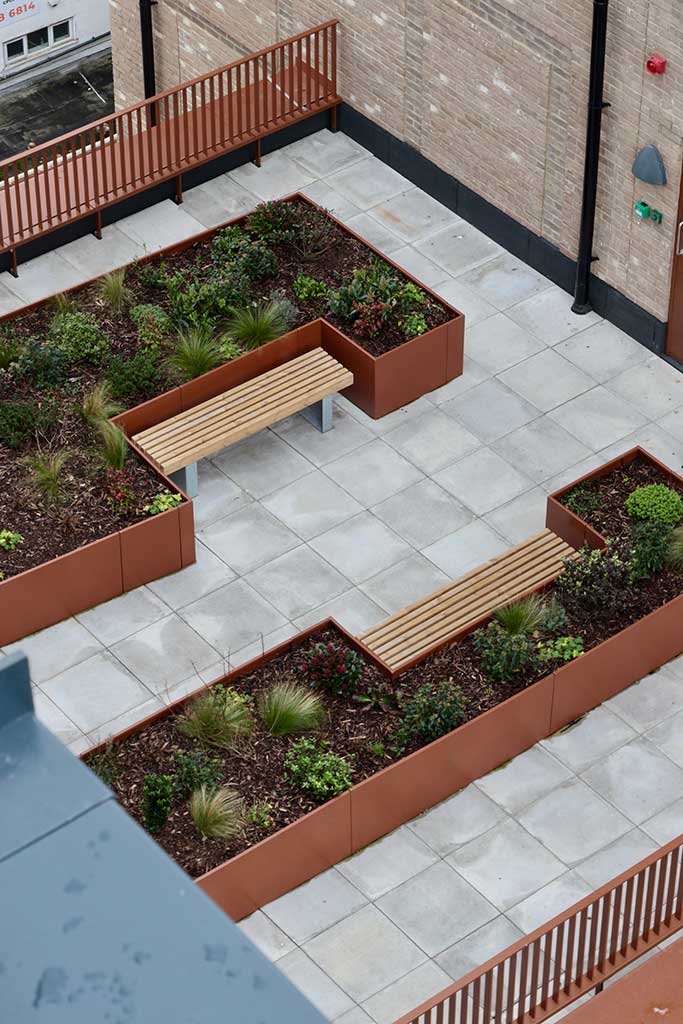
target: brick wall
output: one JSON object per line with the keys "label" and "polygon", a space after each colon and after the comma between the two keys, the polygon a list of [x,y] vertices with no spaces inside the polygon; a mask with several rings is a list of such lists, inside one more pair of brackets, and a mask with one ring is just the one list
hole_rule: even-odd
{"label": "brick wall", "polygon": [[[459,180],[571,256],[576,255],[582,183],[592,7],[589,0],[191,0],[161,0],[154,10],[159,89],[165,88],[332,17],[340,17],[339,90],[346,101],[415,148]],[[662,320],[667,320],[672,248],[683,150],[683,26],[679,0],[610,0],[605,97],[612,105],[605,113],[595,243],[595,272]],[[121,107],[142,96],[137,0],[110,0],[117,101]],[[648,187],[632,178],[631,165],[638,147],[655,141],[664,156],[670,183],[664,188]],[[641,197],[664,212],[662,227],[634,219],[632,204]],[[668,73],[660,79],[645,72],[645,57],[655,49],[669,59]]]}

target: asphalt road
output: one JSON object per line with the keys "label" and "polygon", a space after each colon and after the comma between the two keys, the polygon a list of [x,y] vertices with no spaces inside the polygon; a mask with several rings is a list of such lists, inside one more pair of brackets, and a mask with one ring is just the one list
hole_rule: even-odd
{"label": "asphalt road", "polygon": [[111,54],[105,53],[84,59],[67,69],[47,70],[44,75],[25,83],[7,93],[0,93],[0,159],[5,159],[28,148],[32,144],[37,144],[62,135],[109,114],[114,108]]}

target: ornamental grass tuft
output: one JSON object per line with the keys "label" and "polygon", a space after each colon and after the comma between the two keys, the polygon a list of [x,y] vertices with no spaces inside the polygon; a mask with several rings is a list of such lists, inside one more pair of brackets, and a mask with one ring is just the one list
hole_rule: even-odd
{"label": "ornamental grass tuft", "polygon": [[242,832],[245,822],[244,804],[238,792],[230,787],[215,789],[202,785],[192,793],[189,802],[189,810],[197,830],[204,839],[213,838],[228,840],[236,837]]}
{"label": "ornamental grass tuft", "polygon": [[292,683],[278,683],[260,695],[258,703],[259,712],[269,733],[276,736],[287,735],[309,731],[318,728],[324,715],[324,707],[320,697],[305,687]]}

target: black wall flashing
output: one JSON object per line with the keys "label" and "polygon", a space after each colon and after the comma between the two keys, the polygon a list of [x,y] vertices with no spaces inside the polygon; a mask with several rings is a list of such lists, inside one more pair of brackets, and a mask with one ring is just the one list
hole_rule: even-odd
{"label": "black wall flashing", "polygon": [[[568,293],[573,293],[576,274],[576,263],[549,242],[503,212],[433,163],[408,144],[400,140],[345,102],[338,109],[338,125],[341,130],[398,172],[529,265],[543,274]],[[660,355],[664,354],[667,326],[610,285],[591,274],[589,288],[590,301],[595,311],[653,352]]]}

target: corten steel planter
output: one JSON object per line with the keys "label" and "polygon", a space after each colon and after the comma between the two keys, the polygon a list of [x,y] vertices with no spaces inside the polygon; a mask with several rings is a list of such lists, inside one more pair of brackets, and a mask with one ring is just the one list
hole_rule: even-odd
{"label": "corten steel planter", "polygon": [[[193,507],[190,499],[171,481],[152,466],[162,486],[183,495],[184,501],[177,507],[139,522],[0,582],[0,645],[6,645],[138,587],[182,568],[196,561]],[[134,444],[129,442],[143,460],[152,465]]]}

